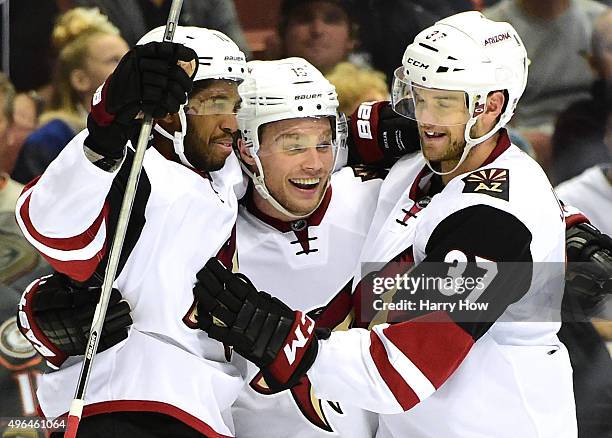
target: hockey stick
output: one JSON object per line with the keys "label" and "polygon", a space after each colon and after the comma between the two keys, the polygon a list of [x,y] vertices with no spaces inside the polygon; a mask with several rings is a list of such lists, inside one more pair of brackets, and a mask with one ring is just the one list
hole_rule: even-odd
{"label": "hockey stick", "polygon": [[[70,407],[65,438],[75,438],[83,410],[86,390],[94,359],[98,346],[111,293],[112,287],[116,274],[135,195],[137,184],[141,171],[145,152],[152,128],[152,115],[145,114],[144,120],[139,136],[135,153],[118,218],[116,230],[110,250],[107,267],[105,272],[100,299],[96,307],[75,395]],[[173,0],[166,26],[163,41],[172,42],[182,6],[183,0]]]}

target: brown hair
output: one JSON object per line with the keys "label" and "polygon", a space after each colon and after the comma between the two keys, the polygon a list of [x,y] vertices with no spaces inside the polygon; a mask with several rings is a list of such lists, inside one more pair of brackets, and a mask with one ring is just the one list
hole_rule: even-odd
{"label": "brown hair", "polygon": [[351,39],[358,41],[359,37],[359,26],[353,10],[345,0],[284,0],[281,4],[279,13],[280,13],[277,30],[279,36],[283,39],[285,38],[289,22],[296,8],[317,1],[325,2],[333,4],[341,8],[345,13],[348,19],[349,31]]}

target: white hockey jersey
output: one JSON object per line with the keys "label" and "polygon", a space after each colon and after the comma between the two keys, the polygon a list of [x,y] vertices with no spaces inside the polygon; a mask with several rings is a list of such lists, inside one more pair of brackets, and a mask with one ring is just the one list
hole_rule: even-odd
{"label": "white hockey jersey", "polygon": [[[244,383],[245,363],[231,363],[222,344],[208,338],[203,331],[193,328],[192,314],[195,276],[209,258],[218,254],[227,262],[232,260],[234,245],[231,239],[237,213],[237,195],[241,196],[245,186],[240,166],[233,155],[229,157],[224,168],[207,178],[179,164],[166,160],[155,149],[148,149],[146,156],[115,285],[131,305],[133,324],[127,340],[97,355],[88,386],[84,415],[130,410],[153,411],[171,415],[210,437],[234,435],[229,409]],[[131,152],[118,173],[108,173],[97,168],[84,157],[83,143],[88,132],[84,131],[72,140],[38,180],[24,191],[17,204],[17,220],[25,236],[57,270],[81,281],[103,272],[109,244],[108,236],[115,225],[131,159]],[[43,376],[37,393],[44,415],[54,417],[66,412],[72,399],[81,366],[79,362]]]}
{"label": "white hockey jersey", "polygon": [[[248,194],[239,210],[236,230],[239,270],[250,278],[257,287],[279,298],[291,307],[305,311],[321,326],[338,329],[347,329],[351,321],[351,280],[376,207],[377,199],[382,180],[378,178],[361,180],[351,168],[345,168],[332,176],[331,184],[319,208],[308,219],[284,222],[271,218],[257,209]],[[248,385],[240,394],[232,409],[237,436],[241,438],[278,437],[306,438],[343,436],[352,438],[374,436],[377,417],[350,404],[317,399],[312,393],[310,382],[306,379],[290,390],[272,393],[262,380],[258,367],[249,363]]]}
{"label": "white hockey jersey", "polygon": [[605,168],[600,166],[593,166],[577,176],[558,185],[555,190],[561,200],[577,208],[584,213],[592,224],[606,234],[612,235],[612,184],[604,174]]}
{"label": "white hockey jersey", "polygon": [[[395,165],[382,186],[378,211],[364,246],[362,262],[375,262],[356,276],[357,311],[365,320],[374,315],[374,323],[399,317],[404,323],[374,325],[370,331],[359,329],[332,333],[329,340],[319,342],[319,354],[308,374],[318,398],[357,402],[361,407],[380,413],[377,436],[422,438],[457,437],[577,437],[570,362],[566,350],[555,335],[560,326],[559,307],[563,292],[563,265],[565,254],[565,228],[563,215],[548,180],[537,164],[510,142],[503,130],[496,148],[480,169],[454,178],[433,197],[435,182],[420,156],[403,159]],[[429,291],[422,283],[405,293],[396,285],[390,304],[414,303],[417,309],[386,308],[388,312],[376,315],[368,309],[386,299],[373,293],[374,278],[393,275],[412,261],[417,264],[409,278],[457,278],[469,271],[450,273],[467,260],[480,269],[483,287],[461,290],[456,287]],[[431,308],[432,303],[465,304],[465,294],[472,303],[488,303],[488,310],[456,312],[448,307]]]}

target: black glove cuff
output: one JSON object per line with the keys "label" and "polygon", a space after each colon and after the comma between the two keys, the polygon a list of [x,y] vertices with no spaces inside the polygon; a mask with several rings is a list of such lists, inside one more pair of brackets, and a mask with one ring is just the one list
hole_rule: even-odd
{"label": "black glove cuff", "polygon": [[316,359],[318,352],[318,340],[315,333],[315,336],[303,357],[303,358],[288,381],[284,384],[277,381],[265,368],[261,370],[264,378],[270,389],[277,392],[292,388],[300,382],[300,381],[306,374]]}
{"label": "black glove cuff", "polygon": [[112,160],[123,160],[126,152],[126,145],[131,136],[134,127],[130,125],[123,125],[117,122],[111,123],[110,125],[102,127],[97,124],[91,115],[88,115],[87,126],[89,133],[84,142],[87,147],[104,158]]}

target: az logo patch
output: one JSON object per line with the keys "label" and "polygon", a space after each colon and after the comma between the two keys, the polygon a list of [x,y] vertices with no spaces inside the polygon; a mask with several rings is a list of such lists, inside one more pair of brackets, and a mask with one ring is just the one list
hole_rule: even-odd
{"label": "az logo patch", "polygon": [[484,194],[507,201],[509,200],[509,171],[506,169],[493,168],[475,171],[462,179],[466,183],[462,192],[464,193],[477,193]]}

